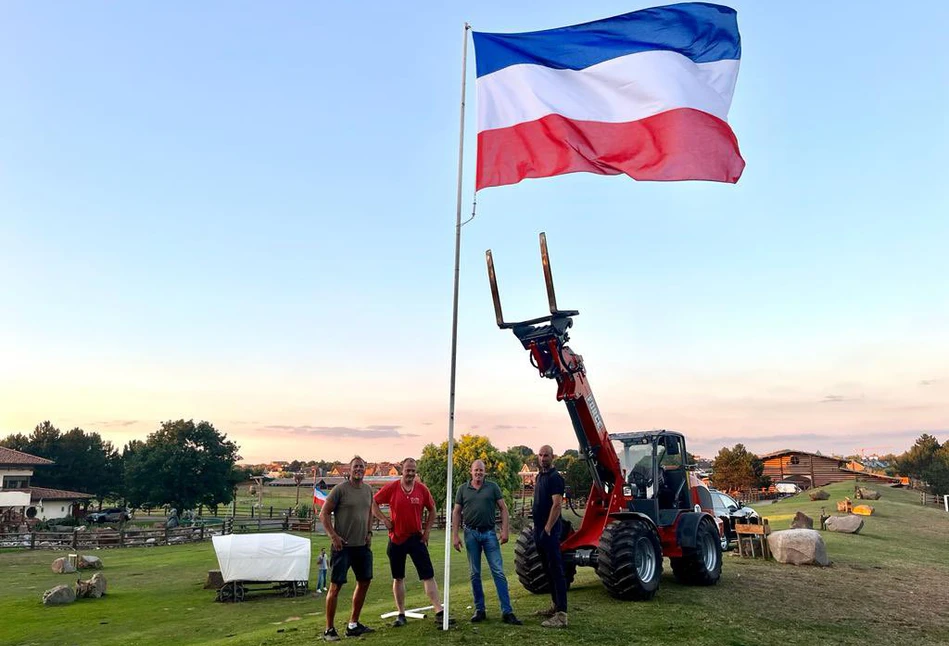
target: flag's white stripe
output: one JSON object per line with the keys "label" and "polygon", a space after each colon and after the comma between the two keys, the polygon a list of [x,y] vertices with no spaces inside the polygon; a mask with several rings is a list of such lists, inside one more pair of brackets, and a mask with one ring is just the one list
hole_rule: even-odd
{"label": "flag's white stripe", "polygon": [[648,51],[623,56],[580,70],[559,70],[532,64],[513,65],[478,79],[478,131],[509,127],[555,113],[574,120],[620,123],[634,121],[673,109],[690,108],[705,111],[726,121],[739,70],[739,60],[724,60],[697,64],[681,54],[667,51]]}

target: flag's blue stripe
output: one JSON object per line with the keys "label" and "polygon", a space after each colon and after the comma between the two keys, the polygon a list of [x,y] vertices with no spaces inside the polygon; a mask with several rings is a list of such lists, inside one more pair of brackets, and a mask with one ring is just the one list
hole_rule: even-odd
{"label": "flag's blue stripe", "polygon": [[473,32],[478,78],[516,64],[535,64],[557,69],[581,69],[628,54],[656,50],[675,51],[698,63],[729,59],[740,59],[741,49],[736,12],[732,8],[706,3],[686,3],[642,10],[583,24],[535,32],[508,34]]}

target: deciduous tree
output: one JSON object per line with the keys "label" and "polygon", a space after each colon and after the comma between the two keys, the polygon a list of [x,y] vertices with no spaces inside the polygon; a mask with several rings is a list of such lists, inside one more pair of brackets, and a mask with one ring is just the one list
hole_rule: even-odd
{"label": "deciduous tree", "polygon": [[[464,435],[456,441],[453,453],[453,488],[470,479],[470,464],[477,459],[484,460],[486,469],[486,477],[498,484],[509,507],[513,504],[513,493],[520,489],[520,478],[519,474],[522,464],[520,455],[513,450],[501,451],[492,445],[486,437],[474,435]],[[446,499],[447,457],[448,444],[446,440],[439,445],[429,444],[425,446],[418,464],[418,472],[423,482],[429,487],[439,508],[443,507]]]}
{"label": "deciduous tree", "polygon": [[239,458],[237,445],[206,421],[195,424],[192,419],[164,422],[159,430],[149,435],[145,442],[135,441],[129,443],[124,452],[126,488],[129,501],[136,506],[157,506],[170,505],[181,511],[193,508],[201,504],[211,507],[231,502],[234,489],[243,476],[242,472],[234,467]]}
{"label": "deciduous tree", "polygon": [[764,465],[759,458],[746,450],[743,444],[738,443],[731,449],[724,447],[720,450],[713,464],[712,483],[718,488],[731,491],[764,486],[768,485],[768,479],[763,476]]}

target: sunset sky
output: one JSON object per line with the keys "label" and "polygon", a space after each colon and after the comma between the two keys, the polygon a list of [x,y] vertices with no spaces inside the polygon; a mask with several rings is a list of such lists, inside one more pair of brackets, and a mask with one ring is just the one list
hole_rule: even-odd
{"label": "sunset sky", "polygon": [[[446,439],[462,24],[484,31],[529,31],[588,21],[658,4],[637,2],[458,3],[432,3],[424,9],[384,2],[39,3],[13,0],[0,4],[0,437],[49,420],[63,430],[78,426],[122,445],[172,419],[207,419],[239,444],[244,461],[402,457]],[[553,444],[557,454],[577,444],[553,382],[539,378],[514,336],[496,328],[484,264],[484,249],[493,249],[506,317],[524,319],[547,313],[536,234],[546,231],[560,306],[578,309],[570,346],[584,356],[597,400],[610,432],[669,427],[686,433],[692,452],[708,456],[739,441],[758,453],[787,447],[845,454],[903,452],[924,431],[949,441],[949,192],[945,187],[949,138],[949,59],[944,45],[949,3],[839,2],[735,2],[743,43],[741,70],[729,118],[748,166],[738,184],[658,183],[580,173],[481,191],[476,218],[463,229],[456,432],[487,435],[496,446]],[[470,215],[474,183],[475,107],[473,51],[470,44],[464,209]]]}

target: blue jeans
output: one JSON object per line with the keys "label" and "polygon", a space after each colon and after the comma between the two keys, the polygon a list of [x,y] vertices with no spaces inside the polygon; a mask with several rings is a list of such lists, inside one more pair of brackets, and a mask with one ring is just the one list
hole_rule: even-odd
{"label": "blue jeans", "polygon": [[327,571],[326,569],[319,569],[318,579],[317,584],[317,589],[322,589],[326,587]]}
{"label": "blue jeans", "polygon": [[485,599],[481,577],[481,556],[483,552],[491,572],[500,602],[502,615],[512,612],[507,579],[504,573],[500,544],[498,538],[493,529],[485,531],[481,531],[465,528],[464,537],[470,572],[470,577],[476,610],[485,611]]}

